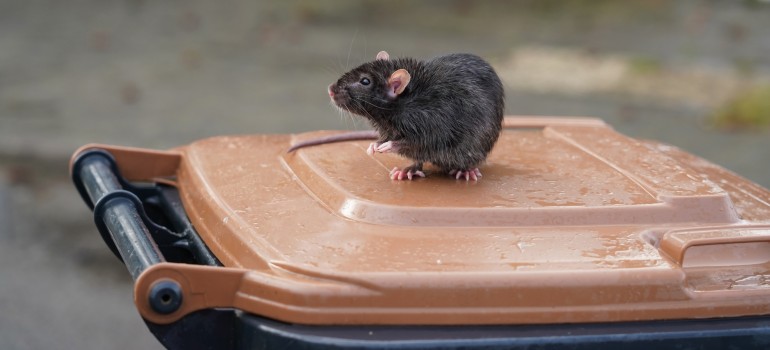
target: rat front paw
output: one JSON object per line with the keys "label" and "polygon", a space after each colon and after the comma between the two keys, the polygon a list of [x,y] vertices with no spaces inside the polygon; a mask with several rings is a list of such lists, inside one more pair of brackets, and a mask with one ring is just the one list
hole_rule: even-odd
{"label": "rat front paw", "polygon": [[402,180],[406,179],[411,180],[416,176],[425,178],[425,174],[422,171],[417,169],[413,169],[412,167],[408,167],[402,170],[395,166],[390,172],[389,176],[390,176],[391,180]]}
{"label": "rat front paw", "polygon": [[376,147],[376,151],[380,153],[398,152],[399,148],[399,144],[396,142],[392,141],[388,141],[386,142],[381,144]]}
{"label": "rat front paw", "polygon": [[370,143],[367,149],[367,154],[372,155],[376,153],[385,153],[396,152],[400,149],[398,142],[390,141],[382,143],[374,142]]}
{"label": "rat front paw", "polygon": [[376,151],[380,144],[376,142],[371,142],[373,143],[370,143],[366,151],[367,154],[369,155],[373,155]]}
{"label": "rat front paw", "polygon": [[466,181],[472,180],[477,181],[483,176],[478,168],[473,168],[471,169],[464,169],[466,170],[458,169],[450,170],[449,174],[454,177],[458,180],[464,177]]}

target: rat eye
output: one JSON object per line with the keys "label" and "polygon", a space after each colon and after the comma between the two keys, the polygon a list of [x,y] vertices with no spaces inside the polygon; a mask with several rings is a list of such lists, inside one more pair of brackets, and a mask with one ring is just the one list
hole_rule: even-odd
{"label": "rat eye", "polygon": [[362,78],[360,81],[360,85],[361,84],[365,86],[370,84],[371,83],[370,79],[366,78]]}

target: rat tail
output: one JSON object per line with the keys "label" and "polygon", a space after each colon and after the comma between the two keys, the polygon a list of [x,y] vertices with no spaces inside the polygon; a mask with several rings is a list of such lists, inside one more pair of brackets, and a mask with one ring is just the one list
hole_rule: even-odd
{"label": "rat tail", "polygon": [[348,141],[364,140],[379,139],[379,134],[373,130],[364,130],[362,131],[355,131],[340,133],[303,141],[293,144],[287,151],[288,154],[298,149],[310,146],[332,143]]}

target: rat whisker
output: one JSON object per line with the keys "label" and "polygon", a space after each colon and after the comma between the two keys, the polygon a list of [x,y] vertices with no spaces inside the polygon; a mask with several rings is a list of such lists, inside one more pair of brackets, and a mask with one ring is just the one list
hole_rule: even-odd
{"label": "rat whisker", "polygon": [[353,44],[356,38],[358,31],[358,29],[355,30],[357,31],[355,31],[352,39],[350,44],[345,67],[345,70],[347,70],[349,66],[349,61],[352,49]]}
{"label": "rat whisker", "polygon": [[364,44],[364,56],[363,61],[365,61],[369,60],[369,56],[367,54],[367,39],[365,33],[366,32],[362,33]]}
{"label": "rat whisker", "polygon": [[338,71],[342,71],[343,72],[346,70],[341,61],[341,56],[338,52],[335,56],[336,56],[336,66]]}
{"label": "rat whisker", "polygon": [[333,77],[336,77],[340,75],[340,73],[334,68],[333,61],[325,65],[321,66],[321,67],[326,73],[330,73]]}
{"label": "rat whisker", "polygon": [[330,100],[329,103],[330,106],[334,108],[332,109],[335,110],[340,116],[341,118],[341,114],[339,110],[339,107],[336,106],[333,101]]}
{"label": "rat whisker", "polygon": [[358,109],[364,112],[366,117],[367,115],[370,119],[374,119],[374,117],[364,108],[363,103],[368,103],[367,101],[363,100],[357,99],[351,96],[351,101],[356,103],[359,108]]}
{"label": "rat whisker", "polygon": [[383,110],[392,110],[389,108],[387,108],[379,106],[376,105],[371,102],[361,99],[350,98],[357,102],[361,102],[369,105],[375,108]]}
{"label": "rat whisker", "polygon": [[347,121],[348,121],[352,122],[355,127],[356,123],[355,125],[357,117],[351,111],[341,108],[338,107],[339,110],[341,115],[345,117],[347,117],[346,120],[346,126],[348,126]]}
{"label": "rat whisker", "polygon": [[336,105],[333,101],[329,101],[330,105],[333,106],[342,122],[344,122],[346,126],[348,126],[348,122],[349,120],[353,122],[353,123],[355,127],[355,123],[356,119],[351,112],[347,110]]}
{"label": "rat whisker", "polygon": [[344,109],[343,109],[338,106],[332,101],[330,101],[330,106],[332,106],[335,111],[338,115],[341,121],[345,122],[345,113]]}
{"label": "rat whisker", "polygon": [[347,128],[348,125],[348,122],[353,122],[351,123],[355,124],[355,118],[353,114],[351,112],[340,108],[339,110],[341,115],[342,115],[345,120],[345,124]]}
{"label": "rat whisker", "polygon": [[359,117],[356,117],[352,112],[348,111],[347,114],[349,118],[353,123],[354,128],[356,128],[357,124],[357,119],[358,121]]}

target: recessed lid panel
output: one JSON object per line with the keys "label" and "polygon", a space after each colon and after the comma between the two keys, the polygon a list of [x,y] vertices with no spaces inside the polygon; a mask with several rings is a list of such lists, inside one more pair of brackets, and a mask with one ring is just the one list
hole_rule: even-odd
{"label": "recessed lid panel", "polygon": [[[381,224],[443,226],[514,226],[571,224],[584,225],[732,221],[727,194],[697,173],[685,169],[673,159],[646,145],[616,133],[605,125],[557,125],[540,128],[519,128],[511,121],[508,129],[504,130],[486,165],[482,166],[483,180],[476,182],[459,181],[440,173],[429,174],[430,178],[401,182],[391,181],[387,175],[390,169],[410,165],[409,160],[390,154],[370,156],[365,153],[368,142],[338,143],[303,149],[283,157],[285,165],[322,203],[344,217],[354,220]],[[320,132],[296,137],[302,139],[318,137]]]}

